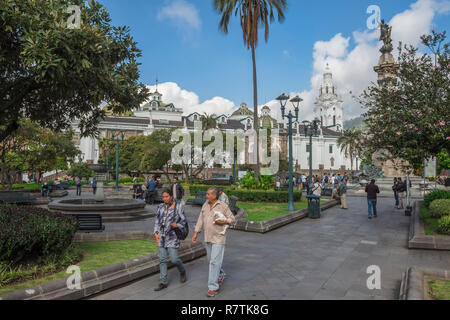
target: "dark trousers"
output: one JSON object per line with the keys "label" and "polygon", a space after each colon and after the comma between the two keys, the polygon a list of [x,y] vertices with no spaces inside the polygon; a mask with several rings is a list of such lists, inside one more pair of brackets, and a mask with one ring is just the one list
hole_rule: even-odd
{"label": "dark trousers", "polygon": [[377,200],[375,199],[367,199],[368,203],[368,216],[371,217],[372,215],[372,207],[373,209],[373,215],[376,216],[377,216],[377,212],[376,208]]}
{"label": "dark trousers", "polygon": [[93,187],[93,193],[95,196],[96,192],[97,187]]}
{"label": "dark trousers", "polygon": [[155,191],[147,191],[146,194],[146,203],[149,204],[154,204]]}
{"label": "dark trousers", "polygon": [[395,204],[395,206],[399,206],[399,197],[397,193],[398,192],[394,192]]}
{"label": "dark trousers", "polygon": [[77,197],[79,195],[81,195],[81,185],[77,185],[76,188],[76,193]]}

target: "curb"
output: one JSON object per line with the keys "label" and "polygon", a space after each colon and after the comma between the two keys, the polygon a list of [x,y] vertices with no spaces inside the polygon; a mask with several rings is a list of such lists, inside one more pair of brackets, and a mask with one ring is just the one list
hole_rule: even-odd
{"label": "curb", "polygon": [[450,270],[443,270],[423,268],[411,267],[403,273],[399,296],[399,300],[424,300],[427,298],[427,294],[425,290],[427,287],[427,277],[429,280],[433,279],[450,280]]}
{"label": "curb", "polygon": [[411,249],[418,249],[441,250],[450,250],[450,236],[441,235],[437,236],[429,235],[425,235],[425,231],[422,219],[420,219],[420,206],[423,201],[415,201],[413,205],[413,209],[411,214],[409,231],[408,248]]}
{"label": "curb", "polygon": [[[23,289],[0,296],[0,300],[78,300],[124,284],[159,272],[159,260],[158,253],[151,254],[103,267],[99,269],[81,273],[81,289],[67,289],[67,278],[60,279],[26,289]],[[179,257],[184,263],[206,255],[206,250],[202,242],[194,243],[182,242],[179,252]],[[134,232],[130,236],[132,240],[138,237],[140,239],[150,233],[140,232]],[[126,237],[125,233],[117,233],[110,241],[121,240]],[[93,241],[106,241],[104,240],[99,240],[98,237],[86,237]],[[173,263],[169,262],[169,267],[173,267]],[[98,236],[95,234],[88,234],[92,236]]]}
{"label": "curb", "polygon": [[[230,225],[230,229],[238,230],[243,231],[261,233],[266,233],[286,225],[304,218],[308,216],[308,207],[300,210],[287,214],[267,220],[259,222],[249,221],[245,220],[246,215],[238,219],[234,224]],[[340,200],[331,200],[320,206],[322,211],[330,208],[340,204]],[[245,211],[239,207],[239,210]]]}

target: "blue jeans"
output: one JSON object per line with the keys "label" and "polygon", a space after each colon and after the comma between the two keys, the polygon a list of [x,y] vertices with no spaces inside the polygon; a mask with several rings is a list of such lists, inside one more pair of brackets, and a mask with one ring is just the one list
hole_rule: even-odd
{"label": "blue jeans", "polygon": [[183,264],[178,255],[178,248],[166,248],[158,247],[158,251],[160,262],[160,281],[161,283],[166,285],[168,284],[168,280],[167,276],[168,272],[168,260],[169,256],[172,263],[177,267],[180,274],[184,273],[185,269]]}
{"label": "blue jeans", "polygon": [[395,204],[395,206],[399,206],[399,197],[397,192],[394,192]]}
{"label": "blue jeans", "polygon": [[225,247],[225,245],[221,244],[207,243],[205,244],[207,252],[207,258],[209,263],[209,267],[208,290],[218,290],[219,288],[218,279],[225,274],[224,270],[222,269],[222,265]]}
{"label": "blue jeans", "polygon": [[377,200],[375,199],[368,199],[368,216],[371,217],[372,215],[372,206],[373,208],[373,215],[376,216],[377,216],[376,206]]}

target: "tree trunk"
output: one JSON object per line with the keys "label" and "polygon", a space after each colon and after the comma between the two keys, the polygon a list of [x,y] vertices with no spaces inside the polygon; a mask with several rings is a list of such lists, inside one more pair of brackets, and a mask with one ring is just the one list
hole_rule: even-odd
{"label": "tree trunk", "polygon": [[258,113],[258,108],[257,85],[257,79],[256,64],[255,51],[255,47],[252,43],[251,50],[252,48],[252,53],[253,75],[253,83],[254,117],[254,129],[256,132],[256,157],[255,174],[255,178],[259,181],[260,172],[259,143],[259,136]]}

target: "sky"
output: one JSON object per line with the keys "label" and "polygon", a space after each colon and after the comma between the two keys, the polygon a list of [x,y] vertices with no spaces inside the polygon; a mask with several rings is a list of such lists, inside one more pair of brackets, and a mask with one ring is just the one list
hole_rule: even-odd
{"label": "sky", "polygon": [[[269,105],[273,117],[281,120],[279,103],[274,99],[284,92],[291,95],[299,95],[303,100],[300,110],[300,121],[313,119],[314,102],[318,95],[326,63],[330,65],[340,98],[344,101],[344,119],[354,118],[365,112],[349,94],[358,95],[371,84],[376,82],[377,76],[373,69],[380,55],[379,30],[368,28],[373,22],[374,11],[367,12],[370,5],[377,5],[380,9],[381,17],[393,27],[392,34],[394,49],[400,41],[420,47],[420,36],[433,30],[450,32],[450,0],[418,0],[414,1],[400,0],[323,0],[319,1],[289,0],[285,21],[281,24],[276,20],[270,26],[269,42],[265,43],[262,30],[256,54],[258,81],[258,106]],[[244,46],[239,20],[235,16],[230,20],[229,33],[225,35],[217,28],[221,17],[213,8],[213,0],[100,0],[110,13],[113,25],[125,25],[130,27],[132,36],[142,51],[140,71],[140,81],[154,90],[158,78],[158,91],[163,94],[162,100],[166,103],[174,103],[177,108],[183,108],[185,115],[195,112],[213,114],[229,114],[244,101],[251,108],[253,104],[253,88],[251,51]]]}

